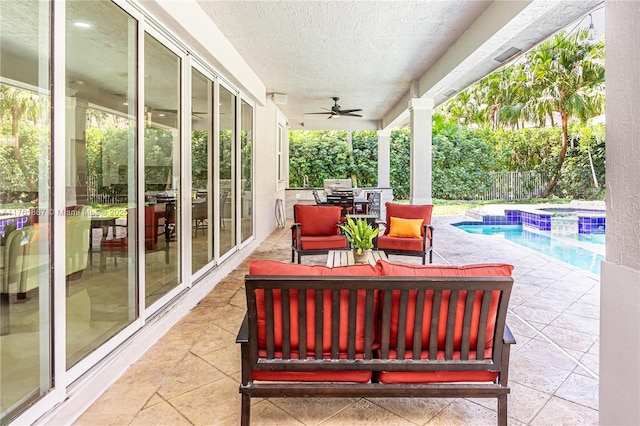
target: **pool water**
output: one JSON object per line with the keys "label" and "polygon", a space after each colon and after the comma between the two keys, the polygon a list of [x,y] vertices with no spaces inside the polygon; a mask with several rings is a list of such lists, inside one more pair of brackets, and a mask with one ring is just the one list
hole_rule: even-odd
{"label": "pool water", "polygon": [[580,236],[576,235],[570,236],[548,233],[532,232],[518,225],[485,225],[479,224],[475,225],[463,224],[453,225],[469,233],[500,236],[508,240],[553,257],[557,259],[599,275],[601,261],[605,259],[604,244],[604,235],[597,238]]}

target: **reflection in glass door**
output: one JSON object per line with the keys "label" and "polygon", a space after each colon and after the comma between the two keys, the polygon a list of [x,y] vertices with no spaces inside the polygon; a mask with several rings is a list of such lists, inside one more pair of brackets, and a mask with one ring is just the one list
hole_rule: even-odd
{"label": "reflection in glass door", "polygon": [[26,407],[48,392],[52,385],[51,356],[51,331],[50,252],[51,236],[50,217],[51,129],[50,92],[50,13],[51,3],[47,1],[0,1],[0,158],[0,424],[7,423]]}
{"label": "reflection in glass door", "polygon": [[235,160],[236,156],[235,152],[236,126],[236,96],[220,85],[219,104],[220,109],[219,114],[220,127],[219,134],[219,174],[220,196],[219,208],[220,210],[220,254],[221,256],[230,251],[236,244],[236,228],[235,219],[236,215],[235,208],[236,204],[235,175]]}
{"label": "reflection in glass door", "polygon": [[145,66],[145,101],[144,181],[145,197],[144,217],[145,275],[145,295],[146,307],[151,305],[179,284],[180,268],[179,243],[181,235],[180,218],[181,207],[179,202],[180,174],[180,58],[149,34],[145,34],[144,62]]}
{"label": "reflection in glass door", "polygon": [[214,205],[211,195],[212,181],[211,167],[212,159],[212,128],[213,82],[195,69],[192,69],[192,116],[191,121],[192,125],[191,144],[192,166],[192,269],[194,273],[213,260],[213,222],[209,219],[214,217],[212,213]]}
{"label": "reflection in glass door", "polygon": [[241,104],[241,159],[241,187],[242,191],[241,196],[241,241],[243,242],[253,235],[253,184],[252,179],[253,155],[253,108],[246,102],[242,99]]}
{"label": "reflection in glass door", "polygon": [[66,57],[67,129],[65,141],[66,151],[66,207],[64,212],[66,227],[66,326],[67,368],[71,367],[137,318],[136,289],[136,183],[135,179],[136,161],[136,51],[137,21],[112,2],[89,2],[73,1],[66,4]]}

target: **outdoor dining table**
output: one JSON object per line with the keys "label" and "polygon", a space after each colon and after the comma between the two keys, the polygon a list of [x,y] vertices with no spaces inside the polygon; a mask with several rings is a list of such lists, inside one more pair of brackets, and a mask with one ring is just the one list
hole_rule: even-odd
{"label": "outdoor dining table", "polygon": [[353,219],[354,221],[358,219],[364,219],[371,226],[375,228],[376,224],[376,222],[379,218],[378,215],[372,214],[347,214],[346,217],[349,218]]}
{"label": "outdoor dining table", "polygon": [[[363,197],[354,197],[354,206],[356,209],[356,211],[366,211],[365,207],[368,203],[368,202],[367,198]],[[321,204],[326,205],[331,205],[327,202],[327,198],[326,197],[321,199]],[[360,209],[357,208],[360,207]]]}

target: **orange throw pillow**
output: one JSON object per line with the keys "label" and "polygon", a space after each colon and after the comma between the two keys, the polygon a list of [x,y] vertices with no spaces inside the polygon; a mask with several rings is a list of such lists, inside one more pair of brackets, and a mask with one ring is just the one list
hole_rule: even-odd
{"label": "orange throw pillow", "polygon": [[390,230],[387,236],[392,237],[408,237],[421,238],[421,230],[424,220],[425,219],[407,219],[395,217],[390,217]]}

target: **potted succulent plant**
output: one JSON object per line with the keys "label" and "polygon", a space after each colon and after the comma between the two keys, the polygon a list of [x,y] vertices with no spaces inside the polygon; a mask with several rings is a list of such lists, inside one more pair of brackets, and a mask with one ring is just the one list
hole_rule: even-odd
{"label": "potted succulent plant", "polygon": [[345,235],[353,250],[354,259],[356,263],[366,263],[368,258],[369,253],[373,247],[373,240],[378,234],[378,228],[374,229],[368,224],[366,220],[359,218],[355,221],[351,218],[347,217],[347,223],[339,226],[344,231]]}

